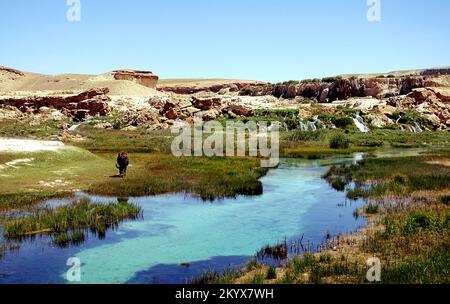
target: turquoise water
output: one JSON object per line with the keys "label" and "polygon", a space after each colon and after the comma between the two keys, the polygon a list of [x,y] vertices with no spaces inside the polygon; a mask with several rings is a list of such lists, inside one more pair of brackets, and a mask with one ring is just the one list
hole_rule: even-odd
{"label": "turquoise water", "polygon": [[[363,203],[346,201],[345,192],[336,192],[321,177],[327,170],[320,161],[287,161],[279,168],[271,171],[262,180],[264,191],[263,195],[250,197],[242,196],[235,199],[225,199],[212,202],[206,202],[188,195],[176,194],[137,198],[130,198],[129,202],[140,204],[144,210],[144,218],[140,220],[123,222],[116,231],[109,231],[105,239],[101,240],[92,235],[81,245],[62,249],[53,246],[49,237],[41,237],[23,242],[19,250],[8,254],[0,260],[0,283],[66,283],[65,275],[70,266],[66,266],[67,258],[76,257],[81,260],[81,283],[183,283],[207,270],[222,271],[230,267],[242,267],[249,258],[265,245],[272,245],[285,240],[296,240],[303,236],[304,242],[319,244],[328,232],[335,234],[352,232],[366,223],[363,218],[355,219],[352,212]],[[112,198],[90,197],[95,201],[110,201]],[[180,263],[189,263],[191,267],[182,267]]]}

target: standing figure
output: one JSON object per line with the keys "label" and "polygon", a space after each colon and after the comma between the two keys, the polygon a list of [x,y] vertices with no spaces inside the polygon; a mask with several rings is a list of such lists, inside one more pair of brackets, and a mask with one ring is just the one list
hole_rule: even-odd
{"label": "standing figure", "polygon": [[124,151],[123,151],[121,152],[120,152],[117,158],[117,162],[116,166],[119,170],[119,173],[120,177],[124,178],[125,177],[127,172],[127,168],[129,164],[128,153]]}

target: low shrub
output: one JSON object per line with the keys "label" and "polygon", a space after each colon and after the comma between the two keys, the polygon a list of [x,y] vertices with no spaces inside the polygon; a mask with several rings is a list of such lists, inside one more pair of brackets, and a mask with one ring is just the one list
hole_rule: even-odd
{"label": "low shrub", "polygon": [[392,176],[392,181],[395,183],[402,185],[407,185],[409,182],[409,178],[405,174],[397,173]]}
{"label": "low shrub", "polygon": [[350,140],[343,134],[339,133],[331,137],[330,141],[329,146],[331,149],[348,149],[350,145]]}
{"label": "low shrub", "polygon": [[354,126],[354,121],[351,117],[345,116],[341,116],[343,117],[338,117],[333,119],[332,122],[337,128],[346,129],[350,127]]}
{"label": "low shrub", "polygon": [[379,211],[379,206],[376,204],[371,203],[366,206],[365,211],[368,214],[377,214]]}
{"label": "low shrub", "polygon": [[266,275],[266,279],[268,280],[272,280],[277,278],[276,270],[275,267],[271,266],[270,266],[267,271]]}

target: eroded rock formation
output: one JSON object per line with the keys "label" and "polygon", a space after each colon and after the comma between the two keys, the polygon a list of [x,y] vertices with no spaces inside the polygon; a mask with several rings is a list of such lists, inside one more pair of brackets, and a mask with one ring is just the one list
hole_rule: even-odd
{"label": "eroded rock formation", "polygon": [[60,110],[61,112],[78,120],[83,120],[90,116],[106,116],[109,112],[109,105],[110,99],[106,94],[110,91],[106,88],[99,88],[81,92],[77,94],[58,94],[54,93],[50,95],[32,95],[15,97],[4,97],[0,98],[0,106],[5,107],[14,107],[25,113],[30,112],[37,113],[35,112],[43,111],[47,108]]}
{"label": "eroded rock formation", "polygon": [[123,80],[132,81],[144,86],[151,88],[156,88],[159,79],[160,78],[152,73],[153,72],[148,71],[126,70],[117,70],[112,72],[114,79],[119,80]]}
{"label": "eroded rock formation", "polygon": [[413,76],[393,78],[383,78],[337,79],[331,83],[317,81],[302,83],[291,83],[277,84],[262,86],[247,86],[240,91],[240,95],[245,96],[251,96],[272,95],[278,98],[293,99],[291,98],[301,97],[315,100],[321,103],[332,102],[338,100],[346,100],[353,97],[371,97],[380,99],[409,94],[416,88],[449,86],[450,80],[450,75],[434,75],[432,76]]}

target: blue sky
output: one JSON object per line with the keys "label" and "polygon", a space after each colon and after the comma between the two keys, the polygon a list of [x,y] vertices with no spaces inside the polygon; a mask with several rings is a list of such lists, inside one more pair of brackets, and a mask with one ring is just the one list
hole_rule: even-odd
{"label": "blue sky", "polygon": [[120,68],[149,69],[163,78],[227,78],[275,81],[330,76],[343,73],[382,72],[394,70],[450,65],[450,0],[381,0],[381,22],[368,22],[366,16],[368,8],[365,0],[190,0],[81,0],[81,22],[67,22],[66,15],[68,8],[65,0],[0,0],[0,64],[28,71],[53,74],[62,73],[90,73],[97,74]]}

